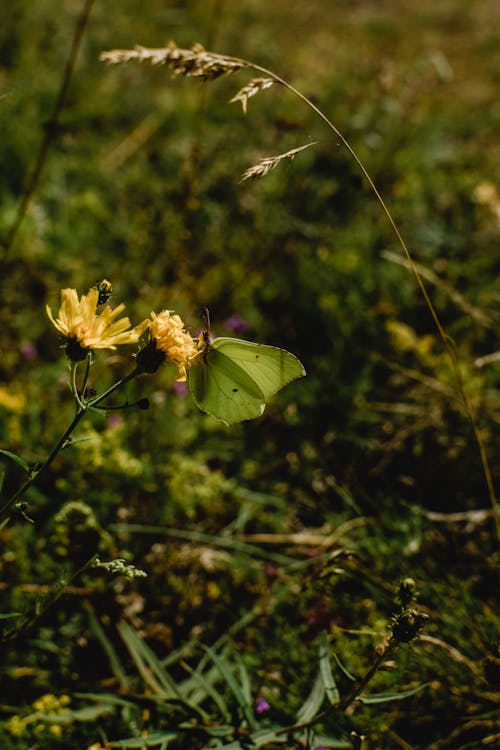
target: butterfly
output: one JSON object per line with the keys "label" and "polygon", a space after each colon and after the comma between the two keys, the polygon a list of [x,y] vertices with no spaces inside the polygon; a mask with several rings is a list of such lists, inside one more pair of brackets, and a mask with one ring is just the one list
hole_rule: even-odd
{"label": "butterfly", "polygon": [[280,348],[229,337],[219,337],[211,340],[208,331],[202,331],[199,336],[198,343],[200,351],[191,364],[188,374],[188,383],[190,391],[198,407],[203,411],[210,414],[229,426],[233,424],[261,416],[269,399],[293,380],[305,376],[305,370],[301,362],[292,354]]}

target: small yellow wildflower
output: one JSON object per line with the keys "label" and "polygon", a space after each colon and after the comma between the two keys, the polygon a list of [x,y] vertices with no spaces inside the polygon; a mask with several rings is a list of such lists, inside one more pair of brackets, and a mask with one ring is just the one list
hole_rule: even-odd
{"label": "small yellow wildflower", "polygon": [[29,719],[26,717],[22,717],[18,715],[14,715],[7,721],[6,726],[8,732],[15,737],[20,737],[26,732],[27,724],[29,723]]}
{"label": "small yellow wildflower", "polygon": [[155,350],[174,363],[177,367],[177,381],[186,381],[187,371],[191,361],[199,352],[196,342],[190,334],[184,330],[184,324],[180,317],[168,310],[164,310],[157,315],[153,312],[149,323],[150,343]]}
{"label": "small yellow wildflower", "polygon": [[61,294],[61,305],[56,319],[47,304],[46,311],[51,321],[58,331],[62,333],[68,343],[67,352],[68,356],[75,361],[83,360],[89,351],[102,348],[116,349],[116,345],[135,343],[147,326],[146,321],[131,330],[129,318],[125,317],[115,320],[124,309],[124,305],[120,304],[113,310],[107,305],[97,314],[97,309],[99,298],[99,291],[95,289],[90,289],[87,295],[83,295],[79,301],[76,289],[62,289]]}
{"label": "small yellow wildflower", "polygon": [[32,704],[33,708],[37,711],[41,713],[54,713],[58,711],[60,706],[57,696],[50,694],[45,694],[36,699]]}
{"label": "small yellow wildflower", "polygon": [[22,412],[26,404],[26,400],[23,394],[19,393],[17,394],[6,388],[0,385],[0,406],[4,407],[7,410],[13,412]]}

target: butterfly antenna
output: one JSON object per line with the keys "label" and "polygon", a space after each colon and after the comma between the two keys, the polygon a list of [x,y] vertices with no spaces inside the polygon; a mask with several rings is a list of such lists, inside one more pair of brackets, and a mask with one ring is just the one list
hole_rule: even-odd
{"label": "butterfly antenna", "polygon": [[209,310],[205,305],[203,308],[202,318],[203,317],[205,321],[207,326],[207,330],[208,338],[210,338],[211,334],[211,330],[210,315]]}

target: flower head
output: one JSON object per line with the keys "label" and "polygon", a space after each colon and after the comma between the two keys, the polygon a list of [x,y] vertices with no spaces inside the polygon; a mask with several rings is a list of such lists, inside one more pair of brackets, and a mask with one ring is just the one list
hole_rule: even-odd
{"label": "flower head", "polygon": [[191,361],[199,352],[195,339],[184,329],[184,323],[178,315],[169,310],[165,310],[156,315],[153,311],[149,325],[150,343],[138,354],[138,363],[147,371],[154,372],[166,357],[177,366],[177,381],[186,381],[187,371]]}
{"label": "flower head", "polygon": [[76,361],[84,359],[89,351],[106,348],[115,349],[117,345],[136,343],[147,324],[143,323],[132,329],[128,316],[115,320],[124,309],[124,305],[120,304],[113,310],[107,305],[97,314],[97,308],[99,301],[99,291],[95,288],[89,290],[88,295],[82,295],[79,301],[76,289],[61,289],[61,305],[56,319],[47,304],[46,311],[51,321],[58,331],[62,333],[67,342],[67,353],[70,359]]}
{"label": "flower head", "polygon": [[261,714],[266,712],[270,710],[271,706],[270,705],[264,698],[260,697],[258,697],[256,701],[255,706],[256,713]]}

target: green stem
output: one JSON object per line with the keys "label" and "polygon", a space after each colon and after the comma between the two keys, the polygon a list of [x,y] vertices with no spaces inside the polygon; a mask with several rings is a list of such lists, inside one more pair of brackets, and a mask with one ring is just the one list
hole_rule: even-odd
{"label": "green stem", "polygon": [[24,617],[21,623],[16,623],[9,629],[4,630],[1,636],[0,641],[3,642],[16,638],[43,616],[47,611],[60,597],[71,583],[81,574],[92,567],[96,556],[94,553],[89,559],[75,570],[63,575],[46,595],[41,603],[36,603],[32,611]]}
{"label": "green stem", "polygon": [[335,707],[336,710],[345,710],[359,697],[378,670],[382,662],[387,660],[387,659],[394,651],[398,644],[392,635],[388,645],[381,653],[378,653],[372,665],[365,674],[344,697]]}
{"label": "green stem", "polygon": [[[78,363],[71,361],[71,371],[70,386],[72,394],[74,398],[79,409],[85,410],[86,408],[84,401],[80,397],[80,393],[76,381],[76,375]],[[84,379],[84,383],[86,381],[90,364],[90,354],[87,358],[87,367]],[[82,385],[82,395],[86,386]]]}
{"label": "green stem", "polygon": [[[82,418],[91,407],[95,407],[108,397],[119,388],[137,376],[140,372],[138,367],[134,368],[129,374],[115,383],[102,394],[86,402],[81,400],[76,385],[76,363],[72,363],[71,372],[72,391],[77,404],[76,412],[71,422],[53,448],[49,455],[37,471],[32,474],[29,478],[9,499],[0,510],[0,524],[9,516],[11,511],[15,504],[24,494],[40,477],[44,473],[67,443],[72,433]],[[87,379],[89,363],[87,363],[87,370],[85,376],[85,381]]]}
{"label": "green stem", "polygon": [[126,376],[117,382],[106,391],[102,394],[87,402],[87,408],[95,407],[108,397],[119,388],[124,385],[131,380],[141,373],[140,367],[136,367]]}
{"label": "green stem", "polygon": [[359,697],[378,670],[380,666],[394,651],[398,644],[392,636],[387,646],[381,653],[377,654],[373,663],[364,675],[360,678],[349,692],[338,703],[329,706],[308,721],[297,723],[279,730],[276,735],[293,733],[314,726],[330,715],[340,711],[344,711]]}
{"label": "green stem", "polygon": [[13,223],[3,244],[3,261],[6,261],[39,182],[51,146],[56,134],[60,115],[65,103],[69,86],[75,66],[78,53],[85,28],[93,5],[96,0],[84,0],[83,6],[75,28],[71,49],[66,63],[59,91],[50,116],[45,128],[45,134],[39,149],[35,163],[31,172]]}
{"label": "green stem", "polygon": [[0,523],[8,517],[12,508],[15,504],[24,494],[39,478],[51,464],[58,454],[67,442],[71,434],[78,424],[83,416],[86,412],[86,408],[78,407],[75,416],[40,468],[30,476],[30,477],[11,497],[0,510]]}

